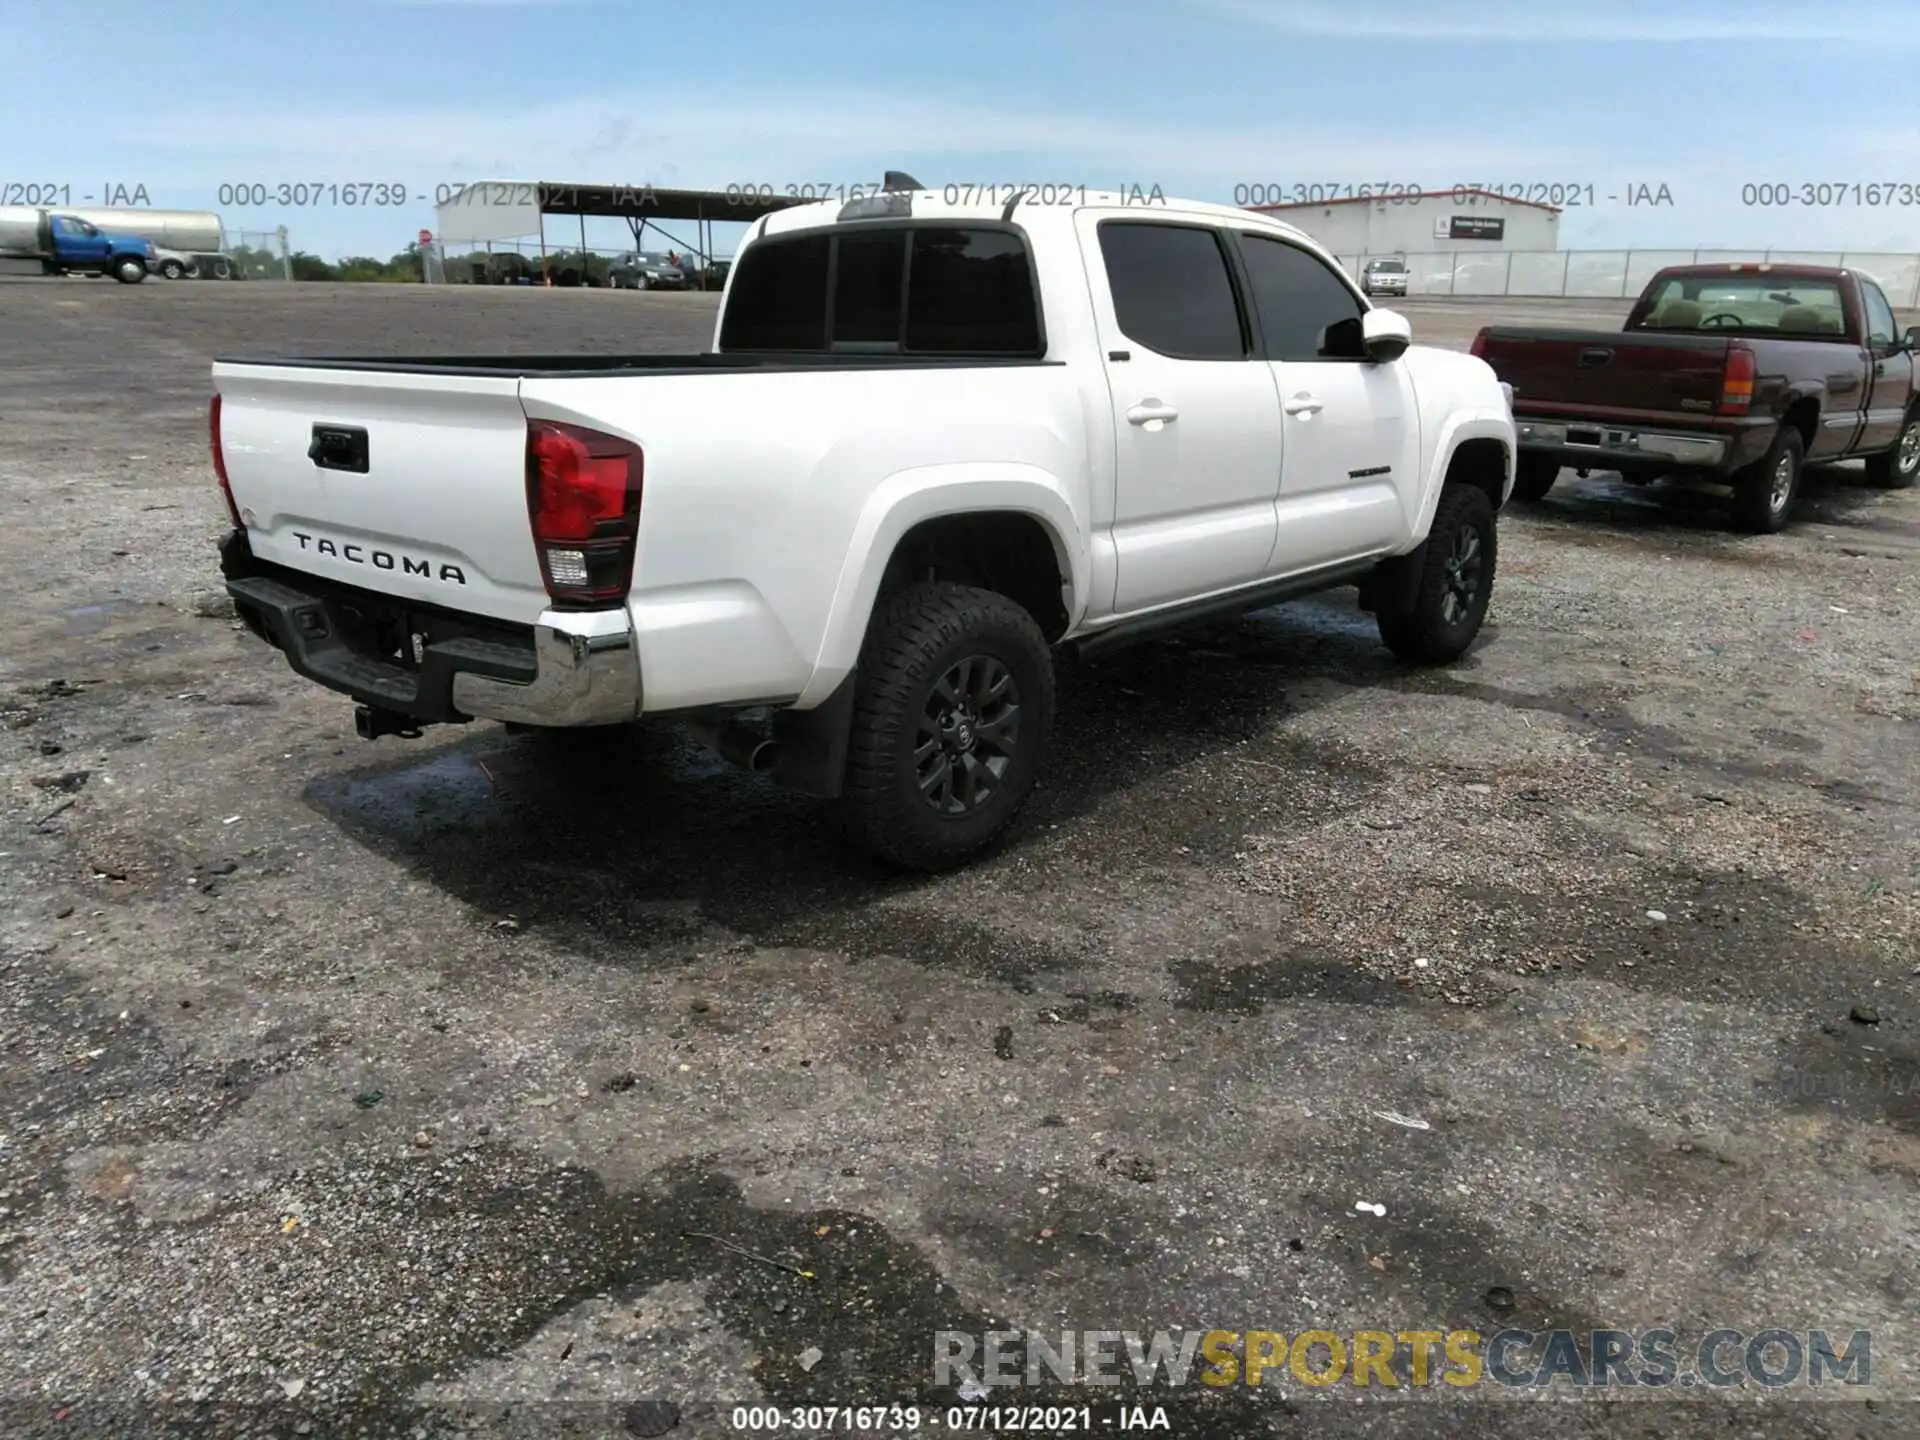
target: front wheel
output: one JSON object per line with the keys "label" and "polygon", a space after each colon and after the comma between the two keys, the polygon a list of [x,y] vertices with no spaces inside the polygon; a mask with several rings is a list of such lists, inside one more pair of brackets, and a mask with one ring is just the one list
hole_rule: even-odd
{"label": "front wheel", "polygon": [[178,280],[184,278],[186,272],[185,267],[180,261],[170,259],[163,262],[159,268],[159,272],[162,277],[169,280]]}
{"label": "front wheel", "polygon": [[146,278],[148,272],[143,262],[134,257],[124,257],[114,262],[112,272],[115,279],[123,284],[138,284]]}
{"label": "front wheel", "polygon": [[1733,518],[1737,529],[1754,534],[1776,533],[1785,527],[1799,494],[1805,447],[1798,430],[1782,425],[1766,455],[1733,477]]}
{"label": "front wheel", "polygon": [[1913,486],[1920,477],[1920,404],[1916,404],[1906,415],[1900,436],[1893,448],[1886,452],[1868,457],[1866,464],[1867,475],[1871,483],[1887,488],[1903,489]]}
{"label": "front wheel", "polygon": [[1484,490],[1472,485],[1449,485],[1442,493],[1427,539],[1417,550],[1384,564],[1377,591],[1376,619],[1381,639],[1400,659],[1419,664],[1444,664],[1460,658],[1477,638],[1489,606],[1497,559],[1497,530],[1493,504]]}
{"label": "front wheel", "polygon": [[841,817],[848,838],[894,864],[929,872],[952,868],[986,847],[1011,825],[1035,784],[1054,709],[1054,672],[1048,643],[1027,611],[998,593],[959,584],[927,582],[909,586],[887,600],[876,615],[860,659]]}

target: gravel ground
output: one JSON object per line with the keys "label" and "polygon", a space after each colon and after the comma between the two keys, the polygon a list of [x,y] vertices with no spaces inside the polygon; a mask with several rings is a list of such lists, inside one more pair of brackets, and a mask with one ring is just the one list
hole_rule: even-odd
{"label": "gravel ground", "polygon": [[[512,738],[490,724],[363,744],[344,700],[299,681],[220,604],[213,542],[223,522],[205,456],[206,367],[213,353],[701,348],[711,331],[711,297],[499,290],[30,281],[0,286],[0,588],[12,632],[0,660],[0,1429],[10,1434],[576,1434],[730,1434],[732,1403],[949,1403],[930,1363],[936,1330],[1617,1328],[1873,1330],[1870,1387],[1592,1393],[1539,1407],[1511,1390],[1310,1388],[1280,1370],[1262,1388],[1163,1393],[1176,1434],[1898,1436],[1920,1432],[1915,1201],[1920,1172],[1915,736],[1920,713],[1920,493],[1881,494],[1842,467],[1815,484],[1807,519],[1775,538],[1729,535],[1710,497],[1568,477],[1545,504],[1503,517],[1500,583],[1484,643],[1444,673],[1395,666],[1346,591],[1067,670],[1050,774],[1010,844],[964,875],[904,881],[829,842],[817,808],[725,767],[669,730],[593,745]],[[1419,339],[1459,347],[1489,319],[1615,324],[1623,306],[1407,302]]]}

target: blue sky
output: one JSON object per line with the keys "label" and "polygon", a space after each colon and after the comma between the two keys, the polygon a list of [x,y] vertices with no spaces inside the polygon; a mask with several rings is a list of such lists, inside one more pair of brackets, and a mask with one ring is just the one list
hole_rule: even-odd
{"label": "blue sky", "polygon": [[[1920,205],[1743,206],[1744,183],[1905,183],[1920,203],[1920,105],[1909,79],[1920,37],[1914,3],[1524,0],[976,0],[963,4],[735,0],[311,0],[304,4],[11,0],[0,11],[7,84],[0,88],[0,183],[71,186],[74,204],[111,184],[142,185],[155,206],[219,210],[230,229],[288,226],[294,246],[326,255],[394,252],[433,221],[435,187],[484,176],[685,186],[872,183],[889,166],[933,184],[1046,181],[1139,186],[1227,202],[1243,184],[1533,182],[1594,185],[1601,203],[1562,220],[1565,247],[1784,247],[1920,251]],[[221,183],[398,181],[425,200],[389,208],[220,206]],[[1665,183],[1673,205],[1631,208],[1603,197]],[[591,243],[617,244],[618,222],[594,223]],[[555,221],[556,238],[577,239],[577,222]]]}

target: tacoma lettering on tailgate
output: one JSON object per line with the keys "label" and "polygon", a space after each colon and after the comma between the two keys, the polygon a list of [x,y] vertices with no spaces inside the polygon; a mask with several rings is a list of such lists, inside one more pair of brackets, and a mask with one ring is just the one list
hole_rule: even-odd
{"label": "tacoma lettering on tailgate", "polygon": [[301,532],[293,532],[303,550],[312,549],[316,554],[330,556],[363,565],[371,564],[374,568],[447,581],[465,585],[466,579],[461,567],[441,561],[436,578],[429,561],[348,542],[337,542]]}

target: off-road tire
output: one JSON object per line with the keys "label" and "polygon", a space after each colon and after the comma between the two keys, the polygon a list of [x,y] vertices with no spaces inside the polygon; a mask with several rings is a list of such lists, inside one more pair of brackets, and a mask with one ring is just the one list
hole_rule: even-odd
{"label": "off-road tire", "polygon": [[[1912,487],[1920,478],[1920,403],[1916,403],[1907,413],[1903,420],[1899,437],[1889,451],[1866,458],[1866,471],[1869,482],[1882,488],[1901,489]],[[1903,462],[1903,449],[1907,457]]]}
{"label": "off-road tire", "polygon": [[1541,501],[1553,487],[1562,468],[1560,460],[1554,456],[1523,452],[1518,456],[1512,498],[1517,501],[1531,503]]}
{"label": "off-road tire", "polygon": [[[1732,476],[1733,493],[1732,516],[1735,528],[1750,534],[1769,534],[1781,531],[1791,518],[1802,489],[1804,474],[1804,444],[1798,430],[1784,424],[1778,431],[1765,456]],[[1784,496],[1776,496],[1775,478],[1783,462],[1790,467]]]}
{"label": "off-road tire", "polygon": [[[1376,588],[1376,619],[1381,639],[1401,660],[1424,665],[1447,664],[1462,656],[1478,636],[1489,605],[1497,562],[1497,527],[1493,505],[1485,491],[1473,485],[1455,484],[1443,489],[1426,541],[1411,553],[1384,563]],[[1460,599],[1455,579],[1468,535],[1474,540],[1473,553],[1478,563],[1471,594],[1457,614],[1449,615],[1449,596]]]}
{"label": "off-road tire", "polygon": [[[976,587],[928,581],[907,587],[887,598],[876,612],[860,657],[844,787],[839,804],[840,827],[849,840],[897,866],[930,872],[953,868],[987,847],[1011,825],[1033,789],[1052,723],[1056,680],[1049,646],[1029,613],[1003,595]],[[998,663],[1009,674],[1019,714],[1003,772],[976,809],[960,816],[940,814],[921,791],[916,758],[921,718],[935,702],[935,687],[957,665],[976,656]]]}

